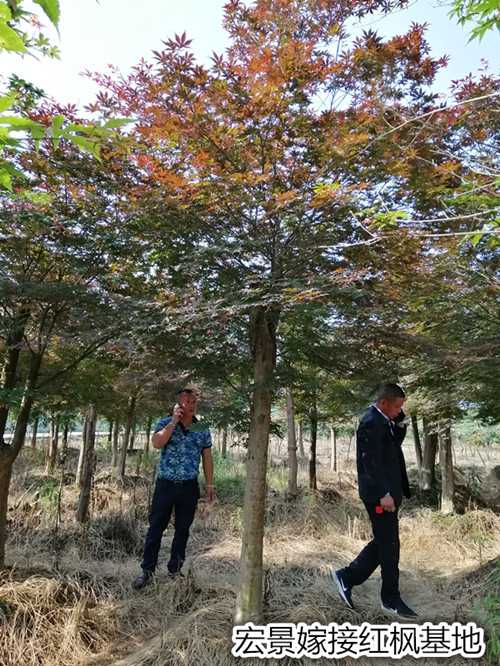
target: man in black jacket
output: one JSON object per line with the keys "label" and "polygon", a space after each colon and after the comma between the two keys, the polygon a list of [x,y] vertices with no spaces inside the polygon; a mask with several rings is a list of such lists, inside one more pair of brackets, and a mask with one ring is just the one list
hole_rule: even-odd
{"label": "man in black jacket", "polygon": [[354,608],[351,596],[352,588],[366,581],[380,564],[382,582],[381,595],[382,609],[390,614],[406,618],[416,618],[416,613],[403,602],[399,590],[399,559],[400,549],[398,519],[398,512],[403,496],[410,497],[410,492],[404,457],[401,446],[406,433],[406,425],[402,424],[405,417],[402,408],[406,395],[398,384],[387,383],[379,387],[375,404],[370,406],[362,418],[357,431],[357,465],[359,493],[369,515],[373,532],[373,538],[348,567],[330,573],[343,600],[350,608]]}

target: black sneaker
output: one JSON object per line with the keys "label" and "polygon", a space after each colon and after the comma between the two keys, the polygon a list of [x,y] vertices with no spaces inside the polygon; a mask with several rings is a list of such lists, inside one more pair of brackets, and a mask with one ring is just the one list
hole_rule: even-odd
{"label": "black sneaker", "polygon": [[132,586],[133,589],[138,590],[142,589],[152,581],[153,577],[153,573],[149,571],[144,571],[133,581]]}
{"label": "black sneaker", "polygon": [[388,603],[381,602],[382,610],[388,614],[393,615],[404,618],[414,618],[418,617],[417,613],[408,606],[405,603],[402,599],[400,599],[394,602]]}
{"label": "black sneaker", "polygon": [[174,572],[171,572],[169,571],[167,575],[169,577],[167,578],[174,579],[182,578],[186,577],[184,575],[181,571]]}
{"label": "black sneaker", "polygon": [[340,596],[344,602],[349,608],[353,610],[355,609],[351,596],[351,592],[352,588],[347,585],[341,575],[341,570],[336,571],[332,569],[330,573],[332,580],[336,585]]}

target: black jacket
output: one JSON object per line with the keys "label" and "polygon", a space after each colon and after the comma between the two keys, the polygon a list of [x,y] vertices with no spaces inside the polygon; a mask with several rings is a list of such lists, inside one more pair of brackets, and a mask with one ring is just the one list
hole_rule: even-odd
{"label": "black jacket", "polygon": [[364,502],[377,503],[388,491],[397,505],[401,504],[402,496],[410,497],[410,491],[405,462],[401,446],[406,434],[406,425],[398,422],[404,418],[403,412],[396,419],[397,423],[391,428],[389,421],[372,405],[364,414],[357,431],[357,464],[359,493]]}

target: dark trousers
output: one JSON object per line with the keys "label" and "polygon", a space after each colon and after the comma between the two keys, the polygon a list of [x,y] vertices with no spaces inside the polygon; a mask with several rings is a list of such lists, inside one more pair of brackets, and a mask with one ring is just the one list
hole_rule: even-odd
{"label": "dark trousers", "polygon": [[175,513],[174,534],[172,543],[170,559],[167,566],[169,572],[174,574],[180,572],[185,558],[186,545],[189,537],[189,531],[193,521],[200,493],[197,479],[181,482],[176,482],[158,478],[156,482],[149,519],[149,527],[145,541],[143,560],[141,566],[144,571],[153,572],[157,565],[158,555],[163,534],[168,525],[173,509]]}
{"label": "dark trousers", "polygon": [[400,549],[398,515],[398,508],[393,512],[376,513],[375,508],[376,504],[364,503],[370,518],[374,538],[370,541],[348,567],[342,570],[342,575],[347,585],[352,586],[359,585],[366,581],[379,565],[381,566],[381,575],[382,579],[381,598],[383,603],[391,603],[399,598],[399,563]]}

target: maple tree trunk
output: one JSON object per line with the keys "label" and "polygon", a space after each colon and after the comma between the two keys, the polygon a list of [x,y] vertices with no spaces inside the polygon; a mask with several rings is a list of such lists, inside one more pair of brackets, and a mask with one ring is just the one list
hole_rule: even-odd
{"label": "maple tree trunk", "polygon": [[416,416],[412,415],[411,419],[412,427],[414,442],[415,452],[417,465],[420,475],[422,468],[422,463],[423,457],[419,431],[418,426],[418,421]]}
{"label": "maple tree trunk", "polygon": [[225,426],[222,431],[221,452],[222,459],[227,457],[227,444],[228,434],[227,429]]}
{"label": "maple tree trunk", "polygon": [[[2,391],[7,391],[12,390],[15,386],[15,379],[18,360],[20,352],[18,348],[10,348],[7,352],[5,357],[4,364],[2,369],[1,382]],[[0,441],[4,440],[5,431],[10,407],[6,401],[0,404]]]}
{"label": "maple tree trunk", "polygon": [[118,448],[120,427],[120,423],[119,419],[116,419],[114,425],[112,444],[112,454],[111,465],[114,470],[116,470],[118,465]]}
{"label": "maple tree trunk", "polygon": [[80,491],[76,515],[76,520],[80,523],[85,523],[88,519],[88,510],[90,502],[95,456],[95,436],[97,416],[95,405],[90,405],[86,417],[86,426],[83,439],[83,457],[79,482]]}
{"label": "maple tree trunk", "polygon": [[236,605],[235,620],[238,625],[251,621],[258,622],[262,619],[263,597],[263,544],[266,486],[267,460],[271,414],[272,390],[272,383],[276,361],[276,331],[278,320],[278,312],[269,312],[263,307],[258,307],[252,315],[251,332],[252,351],[254,366],[254,387],[251,411],[251,421],[247,453],[245,494],[243,512],[243,529],[241,553],[239,586]]}
{"label": "maple tree trunk", "polygon": [[286,392],[287,400],[287,430],[288,452],[288,493],[293,496],[297,494],[297,477],[298,473],[297,450],[295,427],[295,420],[293,394],[290,388],[287,388]]}
{"label": "maple tree trunk", "polygon": [[134,450],[136,431],[136,425],[137,427],[135,415],[134,417],[131,428],[130,434],[130,438],[128,450],[132,452]]}
{"label": "maple tree trunk", "polygon": [[438,437],[437,432],[434,432],[434,427],[425,416],[423,420],[424,438],[424,448],[422,460],[422,465],[420,477],[420,486],[422,490],[431,490],[435,485],[435,463],[438,444]]}
{"label": "maple tree trunk", "polygon": [[14,459],[11,454],[9,447],[0,446],[0,570],[5,567],[5,558],[7,534],[7,525],[8,503],[10,484]]}
{"label": "maple tree trunk", "polygon": [[68,454],[69,434],[69,425],[67,421],[64,425],[63,431],[62,446],[61,457],[63,464],[66,460],[67,454]]}
{"label": "maple tree trunk", "polygon": [[34,420],[33,425],[31,440],[31,447],[32,449],[36,449],[37,436],[40,417],[36,416]]}
{"label": "maple tree trunk", "polygon": [[452,444],[451,429],[449,421],[440,428],[439,439],[439,460],[441,476],[441,513],[448,514],[454,513],[454,475],[452,453]]}
{"label": "maple tree trunk", "polygon": [[60,415],[54,415],[53,413],[51,420],[51,436],[48,450],[46,466],[46,475],[52,475],[54,471],[56,465],[58,446],[59,435]]}
{"label": "maple tree trunk", "polygon": [[300,459],[304,460],[305,456],[304,444],[303,437],[303,425],[302,420],[298,420],[298,439],[299,455]]}
{"label": "maple tree trunk", "polygon": [[152,426],[152,419],[153,418],[149,417],[148,418],[146,426],[146,439],[144,447],[144,452],[145,454],[149,454],[150,446],[150,442]]}
{"label": "maple tree trunk", "polygon": [[330,462],[330,471],[337,471],[337,433],[335,427],[331,425],[330,430],[330,449],[331,453]]}
{"label": "maple tree trunk", "polygon": [[8,501],[13,465],[24,443],[30,415],[34,400],[33,393],[40,370],[42,358],[41,354],[31,353],[28,374],[12,440],[9,447],[0,439],[0,568],[5,566],[5,548],[7,536],[7,519]]}
{"label": "maple tree trunk", "polygon": [[128,449],[129,440],[132,429],[134,417],[136,401],[136,396],[130,396],[128,402],[124,435],[120,454],[119,469],[118,468],[119,477],[122,481],[125,477],[127,452]]}
{"label": "maple tree trunk", "polygon": [[[16,374],[20,352],[23,341],[26,324],[29,316],[26,310],[22,310],[16,315],[13,328],[6,341],[6,350],[0,380],[0,386],[3,392],[9,391],[15,388],[16,384]],[[4,435],[10,408],[8,402],[0,403],[0,442],[4,442]]]}
{"label": "maple tree trunk", "polygon": [[75,480],[75,484],[80,487],[85,451],[85,442],[87,427],[87,419],[88,417],[86,413],[85,415],[82,430],[82,432],[78,462]]}
{"label": "maple tree trunk", "polygon": [[317,455],[317,430],[318,422],[317,411],[316,396],[314,396],[312,406],[309,414],[311,435],[309,469],[309,488],[313,490],[317,490],[317,473],[316,469]]}

